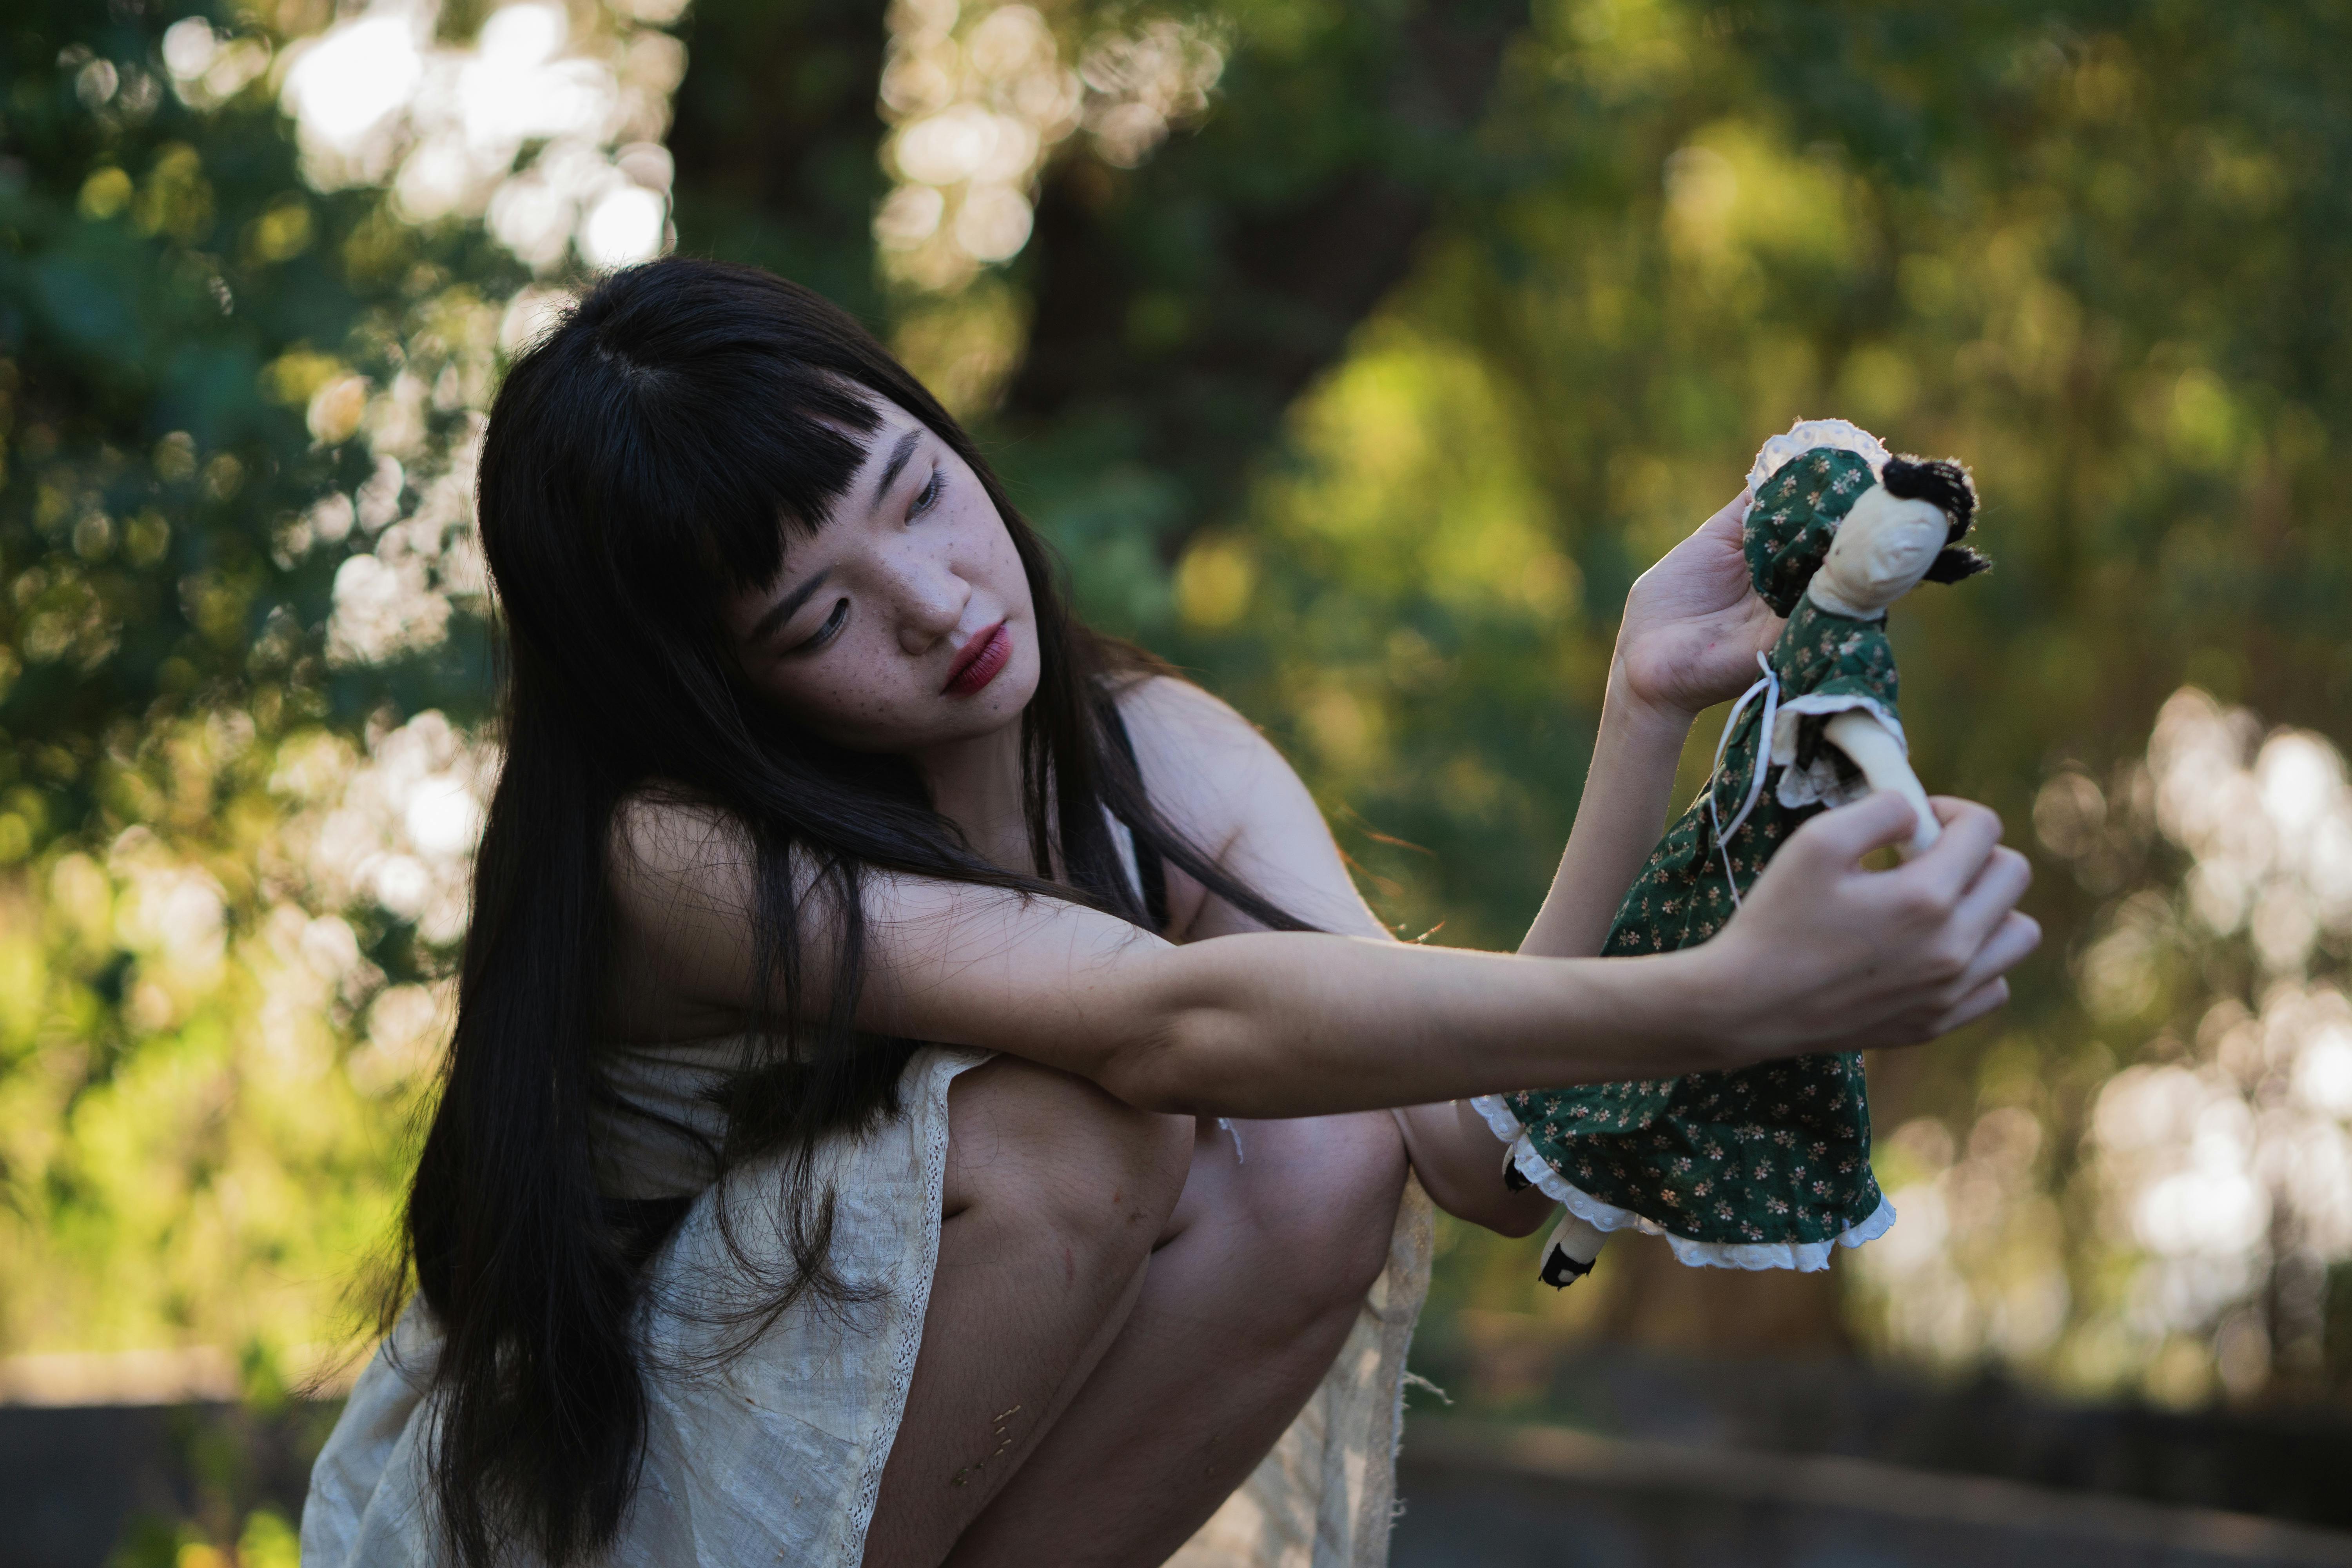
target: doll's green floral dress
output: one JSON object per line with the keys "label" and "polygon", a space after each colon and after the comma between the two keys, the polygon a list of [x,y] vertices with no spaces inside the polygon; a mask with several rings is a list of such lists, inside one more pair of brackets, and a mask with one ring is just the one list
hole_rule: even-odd
{"label": "doll's green floral dress", "polygon": [[[1510,1150],[1517,1172],[1602,1231],[1632,1227],[1665,1234],[1681,1262],[1741,1268],[1825,1268],[1832,1245],[1857,1246],[1885,1232],[1895,1217],[1870,1171],[1870,1128],[1861,1058],[1849,1053],[1802,1057],[1734,1071],[1511,1093],[1474,1101]],[[1779,845],[1811,816],[1868,794],[1868,784],[1822,733],[1834,713],[1862,707],[1899,737],[1897,679],[1883,615],[1865,621],[1829,612],[1803,594],[1843,515],[1874,479],[1868,453],[1822,447],[1787,461],[1756,492],[1743,542],[1756,589],[1788,623],[1769,657],[1769,671],[1736,710],[1708,786],[1673,826],[1621,904],[1603,954],[1630,955],[1693,947],[1717,933]]]}

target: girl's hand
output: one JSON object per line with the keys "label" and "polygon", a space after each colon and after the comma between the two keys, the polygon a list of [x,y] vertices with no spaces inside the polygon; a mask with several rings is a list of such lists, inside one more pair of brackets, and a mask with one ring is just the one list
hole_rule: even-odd
{"label": "girl's hand", "polygon": [[1783,625],[1754,591],[1741,548],[1741,527],[1752,498],[1745,489],[1637,579],[1628,595],[1611,673],[1611,699],[1685,724],[1705,708],[1733,699],[1758,678],[1756,654],[1769,648]]}
{"label": "girl's hand", "polygon": [[1774,857],[1721,934],[1697,950],[1715,971],[1693,994],[1721,999],[1723,1036],[1745,1061],[1802,1051],[1834,1051],[1923,1043],[1996,1009],[2008,999],[2007,972],[2038,946],[2040,926],[2013,908],[2031,880],[2026,858],[2000,844],[2000,819],[1983,805],[1947,797],[1930,799],[1944,829],[1935,846],[1895,870],[1871,872],[1859,864],[1872,850],[1909,838],[1916,818],[1900,795],[1886,791],[1804,823]]}

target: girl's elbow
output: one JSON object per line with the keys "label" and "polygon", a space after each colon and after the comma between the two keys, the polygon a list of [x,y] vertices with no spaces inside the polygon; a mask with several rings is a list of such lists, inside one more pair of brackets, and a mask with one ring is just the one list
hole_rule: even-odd
{"label": "girl's elbow", "polygon": [[1134,1109],[1163,1114],[1201,1114],[1200,1074],[1195,1066],[1200,1051],[1192,1028],[1181,1015],[1135,1031],[1131,1038],[1115,1049],[1096,1079],[1103,1089]]}

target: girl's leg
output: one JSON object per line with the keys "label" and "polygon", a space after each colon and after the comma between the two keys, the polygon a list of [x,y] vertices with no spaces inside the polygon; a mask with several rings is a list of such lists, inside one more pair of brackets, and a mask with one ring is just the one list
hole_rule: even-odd
{"label": "girl's leg", "polygon": [[950,1142],[938,1266],[906,1410],[884,1476],[864,1560],[869,1568],[932,1568],[1021,1466],[1112,1344],[1135,1302],[1153,1246],[1165,1236],[1188,1173],[1193,1120],[1139,1113],[1084,1080],[1002,1057],[960,1076],[950,1089]]}
{"label": "girl's leg", "polygon": [[1407,1162],[1393,1119],[1385,1113],[1237,1124],[1245,1160],[1236,1163],[1233,1136],[1202,1121],[1183,1195],[1120,1331],[1019,1470],[964,1532],[948,1561],[957,1568],[1158,1564],[1176,1550],[1244,1479],[1281,1434],[1328,1371],[1387,1258]]}

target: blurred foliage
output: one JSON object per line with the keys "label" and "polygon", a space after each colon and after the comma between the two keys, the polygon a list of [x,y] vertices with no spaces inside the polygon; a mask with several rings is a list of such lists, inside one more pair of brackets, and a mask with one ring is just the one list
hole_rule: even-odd
{"label": "blurred foliage", "polygon": [[[1993,803],[2021,840],[2046,778],[2072,768],[2104,777],[2136,758],[2164,696],[2189,679],[2285,721],[2335,733],[2351,671],[2338,627],[2352,534],[2326,457],[2346,435],[2352,108],[2326,65],[2347,42],[2333,12],[2183,6],[1694,5],[1580,0],[1536,7],[1473,141],[1448,148],[1413,268],[1253,462],[1243,504],[1195,519],[1163,602],[1129,590],[1135,629],[1195,665],[1280,736],[1333,812],[1391,920],[1444,941],[1508,943],[1538,900],[1574,799],[1615,613],[1633,574],[1734,490],[1759,439],[1799,416],[1845,414],[1907,449],[1965,457],[1979,474],[1992,577],[1906,602],[1896,619],[1917,763],[1930,785]],[[2052,934],[2005,1017],[1959,1041],[1879,1064],[1877,1102],[1894,1168],[1957,1146],[2000,1177],[1947,1287],[1967,1305],[1957,1337],[1906,1336],[1880,1289],[1688,1274],[1624,1247],[1591,1289],[1555,1299],[1526,1279],[1521,1247],[1456,1236],[1441,1297],[1653,1340],[1762,1348],[1872,1342],[1927,1354],[2001,1356],[2081,1387],[2142,1382],[2168,1397],[2200,1397],[2210,1379],[2157,1376],[2152,1349],[2177,1342],[2210,1367],[2229,1312],[2169,1322],[2133,1294],[2135,1237],[2081,1176],[2094,1099],[2116,1068],[2166,1046],[2147,1016],[2094,1012],[2077,997],[2075,955],[2137,887],[2173,892],[2182,858],[2043,854],[2034,907]],[[2173,984],[2189,1029],[2225,978],[2184,971]],[[1213,147],[1216,121],[1145,171],[1159,183]],[[1137,488],[1181,479],[1143,463]]]}
{"label": "blurred foliage", "polygon": [[107,1561],[107,1568],[296,1568],[299,1562],[299,1517],[310,1467],[332,1422],[332,1406],[185,1408],[166,1414],[159,1448],[124,1456],[126,1464],[153,1466],[165,1459],[168,1468],[150,1468],[141,1478],[146,1497],[177,1494],[183,1500],[184,1514],[144,1508],[127,1521]]}
{"label": "blurred foliage", "polygon": [[191,20],[140,5],[14,5],[0,25],[5,133],[0,154],[0,1342],[16,1349],[214,1342],[239,1351],[253,1389],[279,1387],[301,1370],[285,1353],[320,1337],[355,1259],[384,1236],[404,1148],[405,1077],[351,1070],[354,1009],[381,985],[431,978],[439,962],[408,919],[377,905],[348,921],[325,910],[289,816],[341,786],[371,716],[443,705],[467,715],[486,706],[485,639],[438,612],[370,638],[365,659],[330,637],[339,585],[396,575],[421,595],[467,590],[464,507],[453,508],[504,301],[527,275],[471,227],[404,223],[377,191],[310,189],[276,100],[273,56],[324,16],[300,5]]}
{"label": "blurred foliage", "polygon": [[[686,43],[668,210],[681,247],[777,267],[858,309],[976,425],[1027,507],[1066,552],[1087,614],[1185,662],[1277,736],[1327,805],[1381,911],[1409,936],[1508,946],[1541,898],[1580,785],[1619,604],[1639,569],[1734,491],[1759,439],[1801,416],[1836,414],[1977,468],[1992,577],[1907,600],[1895,619],[1920,773],[2054,834],[2032,901],[2052,936],[2002,1020],[1876,1072],[1889,1183],[1996,1193],[1951,1222],[1955,1321],[1916,1333],[1882,1275],[1756,1279],[1679,1270],[1629,1239],[1591,1285],[1557,1297],[1534,1285],[1526,1247],[1448,1229],[1432,1335],[1601,1334],[1726,1349],[1867,1345],[1950,1357],[1992,1354],[2083,1387],[2143,1381],[2147,1343],[2212,1363],[2236,1306],[2154,1330],[2134,1317],[2135,1250],[2086,1175],[2102,1085],[2251,984],[2248,968],[2181,967],[2144,1007],[2084,1004],[2076,956],[2178,883],[2188,859],[2153,829],[2094,842],[2047,802],[2123,789],[2165,696],[2185,682],[2341,742],[2352,658],[2336,628],[2352,545],[2326,458],[2352,419],[2352,102],[2333,79],[2352,25],[2326,7],[1540,0],[1528,12],[1480,4],[980,5],[581,5],[574,37],[670,22]],[[478,205],[422,220],[380,174],[324,191],[279,105],[292,45],[334,20],[308,0],[213,10],[196,71],[173,71],[173,9],[34,0],[0,25],[0,1350],[226,1344],[264,1393],[298,1378],[355,1262],[387,1231],[459,930],[488,677],[465,491],[478,414],[540,290],[578,276],[561,233],[526,266]],[[986,112],[1006,158],[956,163],[924,126]],[[449,7],[440,36],[461,47],[493,7]],[[2334,928],[2314,936],[2315,970],[2346,956]]]}
{"label": "blurred foliage", "polygon": [[697,0],[678,26],[688,54],[668,144],[678,163],[675,215],[686,249],[760,266],[804,284],[871,322],[884,311],[867,223],[886,182],[875,153],[882,128],[875,105],[887,34],[881,6],[861,0]]}
{"label": "blurred foliage", "polygon": [[127,1531],[125,1537],[108,1560],[108,1568],[299,1568],[300,1554],[298,1528],[274,1509],[262,1508],[247,1514],[240,1528],[223,1536],[234,1544],[215,1546],[213,1534],[195,1523],[170,1521],[157,1515],[142,1519]]}

